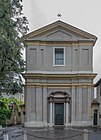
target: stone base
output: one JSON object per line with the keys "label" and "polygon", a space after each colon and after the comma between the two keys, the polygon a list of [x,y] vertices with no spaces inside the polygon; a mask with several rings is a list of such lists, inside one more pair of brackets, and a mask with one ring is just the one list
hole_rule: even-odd
{"label": "stone base", "polygon": [[64,123],[65,128],[66,127],[71,126],[71,123]]}
{"label": "stone base", "polygon": [[[37,122],[39,121],[35,122],[37,121],[31,121],[29,122],[25,122],[24,125],[26,127],[54,127],[54,124],[52,123],[48,123],[44,121],[43,123],[43,121]],[[92,122],[90,121],[77,121],[75,122],[76,121],[69,123],[64,123],[64,127],[73,127],[71,126],[76,127],[87,127],[92,126]]]}
{"label": "stone base", "polygon": [[73,121],[75,122],[71,122],[71,126],[78,127],[85,127],[88,126],[86,127],[92,126],[92,121],[75,121],[77,122]]}
{"label": "stone base", "polygon": [[55,125],[52,123],[48,123],[49,128],[50,127],[53,127]]}
{"label": "stone base", "polygon": [[25,122],[24,125],[26,127],[47,127],[48,126],[47,122],[43,122],[41,121],[39,122],[33,121],[29,122]]}

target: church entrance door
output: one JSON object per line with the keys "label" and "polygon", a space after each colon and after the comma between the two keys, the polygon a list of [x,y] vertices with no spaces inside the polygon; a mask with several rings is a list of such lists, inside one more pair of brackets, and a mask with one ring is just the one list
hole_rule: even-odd
{"label": "church entrance door", "polygon": [[55,103],[55,125],[64,125],[64,103]]}

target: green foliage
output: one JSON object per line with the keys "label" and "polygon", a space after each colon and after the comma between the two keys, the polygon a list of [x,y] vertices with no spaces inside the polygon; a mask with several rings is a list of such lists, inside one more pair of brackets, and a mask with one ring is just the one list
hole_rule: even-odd
{"label": "green foliage", "polygon": [[[0,85],[1,89],[3,87],[4,90],[8,92],[13,92],[12,89],[14,82],[15,80],[16,82],[15,75],[16,74],[20,76],[21,72],[23,72],[25,68],[25,63],[22,57],[22,55],[21,51],[25,45],[25,43],[23,39],[23,37],[27,32],[28,28],[27,24],[28,24],[27,18],[23,16],[22,11],[22,6],[21,4],[22,0],[0,0]],[[21,88],[21,78],[19,78],[18,87],[19,85]]]}
{"label": "green foliage", "polygon": [[13,110],[9,108],[9,104],[12,104],[10,103],[15,102],[18,108],[19,113],[20,111],[19,105],[23,104],[23,102],[19,101],[15,98],[14,97],[12,98],[7,98],[9,99],[1,97],[0,98],[0,125],[5,125],[7,120],[9,120],[11,116],[12,111]]}
{"label": "green foliage", "polygon": [[1,109],[0,107],[0,125],[5,125],[6,124],[6,120],[9,120],[11,115],[11,110],[10,110],[6,108]]}
{"label": "green foliage", "polygon": [[22,108],[18,107],[24,103],[22,101],[18,101],[17,99],[13,97],[14,98],[9,98],[8,101],[10,104],[13,100],[14,104],[15,102],[18,108],[19,113],[21,110],[20,109]]}
{"label": "green foliage", "polygon": [[0,100],[0,125],[4,125],[6,122],[6,120],[10,119],[11,113],[11,111],[8,106],[8,99],[4,98],[1,97]]}

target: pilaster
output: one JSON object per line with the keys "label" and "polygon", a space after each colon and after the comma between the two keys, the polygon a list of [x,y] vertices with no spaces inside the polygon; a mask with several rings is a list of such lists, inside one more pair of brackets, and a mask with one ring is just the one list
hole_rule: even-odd
{"label": "pilaster", "polygon": [[43,113],[42,111],[43,117],[43,122],[47,122],[47,87],[43,86]]}
{"label": "pilaster", "polygon": [[91,94],[92,90],[92,87],[90,86],[88,86],[88,102],[87,109],[88,107],[87,112],[88,119],[87,117],[88,121],[91,120],[91,99],[92,101],[91,96],[92,92]]}
{"label": "pilaster", "polygon": [[31,96],[30,87],[27,87],[26,100],[26,116],[27,122],[30,122],[31,120]]}
{"label": "pilaster", "polygon": [[72,92],[72,111],[71,113],[72,117],[71,115],[72,120],[72,124],[76,123],[75,122],[75,86],[72,86],[72,90],[71,88]]}
{"label": "pilaster", "polygon": [[41,86],[37,86],[36,89],[36,120],[38,121],[42,121],[42,87]]}
{"label": "pilaster", "polygon": [[78,91],[79,93],[79,111],[78,118],[79,116],[79,121],[82,121],[82,87],[80,86]]}

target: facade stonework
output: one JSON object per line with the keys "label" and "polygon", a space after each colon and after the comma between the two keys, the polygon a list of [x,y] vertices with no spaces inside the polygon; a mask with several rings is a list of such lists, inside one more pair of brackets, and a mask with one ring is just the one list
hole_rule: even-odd
{"label": "facade stonework", "polygon": [[28,46],[26,48],[26,56],[27,70],[23,75],[26,81],[25,86],[25,108],[26,112],[25,121],[25,126],[29,127],[38,127],[49,126],[51,127],[60,125],[69,126],[92,126],[92,112],[91,105],[93,97],[93,79],[95,78],[96,74],[93,73],[93,47],[97,39],[94,35],[88,33],[70,25],[59,20],[55,22],[26,35],[25,40]]}

